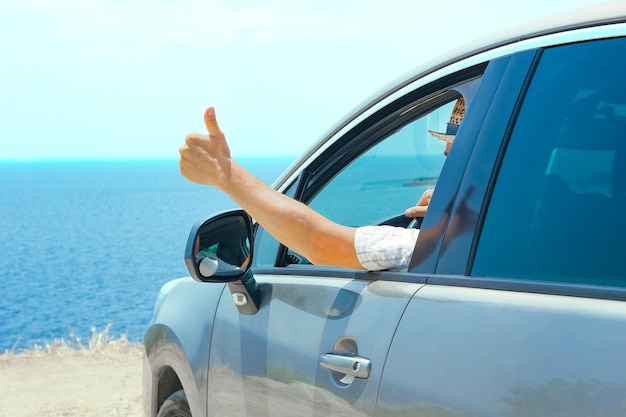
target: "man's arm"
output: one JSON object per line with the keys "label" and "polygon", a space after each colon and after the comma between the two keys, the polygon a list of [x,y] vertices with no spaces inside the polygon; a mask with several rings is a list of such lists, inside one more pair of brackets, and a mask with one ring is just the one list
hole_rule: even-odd
{"label": "man's arm", "polygon": [[227,194],[245,210],[275,238],[288,247],[304,256],[313,263],[360,269],[364,269],[357,259],[354,243],[355,228],[343,226],[333,222],[301,203],[280,193],[256,178],[231,158],[230,151],[224,135],[217,123],[214,109],[210,107],[205,111],[204,120],[209,135],[191,134],[186,137],[185,145],[180,148],[180,170],[182,175],[193,182],[214,186]]}

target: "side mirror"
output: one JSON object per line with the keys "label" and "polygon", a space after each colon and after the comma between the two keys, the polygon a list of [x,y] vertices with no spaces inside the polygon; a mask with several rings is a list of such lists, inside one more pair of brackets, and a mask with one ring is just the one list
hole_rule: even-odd
{"label": "side mirror", "polygon": [[196,281],[227,283],[234,303],[240,313],[245,314],[257,314],[259,307],[260,291],[250,270],[252,262],[253,250],[253,230],[252,219],[244,210],[232,210],[220,213],[197,223],[193,226],[189,236],[185,252],[185,261],[190,274]]}
{"label": "side mirror", "polygon": [[204,282],[232,282],[244,279],[249,271],[253,254],[252,239],[252,221],[249,215],[243,210],[233,210],[220,213],[197,223],[191,229],[185,252],[185,261],[191,277],[197,281]]}

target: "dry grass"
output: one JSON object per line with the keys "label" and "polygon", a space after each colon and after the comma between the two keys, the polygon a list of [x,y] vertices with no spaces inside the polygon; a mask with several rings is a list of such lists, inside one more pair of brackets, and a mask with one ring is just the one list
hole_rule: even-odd
{"label": "dry grass", "polygon": [[99,332],[93,327],[91,337],[84,341],[72,335],[67,339],[59,339],[42,346],[36,345],[29,349],[8,351],[0,355],[0,410],[0,416],[25,417],[45,416],[60,417],[93,417],[107,415],[118,417],[139,417],[142,413],[142,378],[143,344],[129,342],[125,336],[111,338],[108,327]]}
{"label": "dry grass", "polygon": [[18,349],[7,350],[2,354],[0,354],[0,362],[8,360],[17,356],[38,357],[52,355],[101,355],[112,354],[117,355],[136,352],[138,349],[142,349],[142,344],[128,341],[126,335],[122,335],[118,338],[112,338],[109,333],[109,325],[104,330],[99,331],[94,327],[91,328],[91,337],[85,341],[71,333],[68,339],[54,339],[53,341],[42,346],[36,344],[27,349]]}

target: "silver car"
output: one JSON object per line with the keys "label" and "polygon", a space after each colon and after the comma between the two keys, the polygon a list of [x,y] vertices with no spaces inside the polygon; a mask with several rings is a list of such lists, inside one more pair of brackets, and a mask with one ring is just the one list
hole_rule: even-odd
{"label": "silver car", "polygon": [[[280,244],[242,210],[219,213],[198,222],[191,231],[184,256],[191,276],[172,281],[162,287],[145,340],[144,401],[146,416],[236,417],[241,416],[626,416],[626,4],[617,2],[576,15],[566,16],[446,57],[417,69],[413,75],[385,89],[336,126],[278,178],[274,187],[339,223],[352,226],[382,224],[421,228],[409,269],[372,272],[311,265],[304,256]],[[462,96],[468,107],[449,157],[443,157],[444,143],[433,138],[427,131],[445,131],[454,102]],[[402,214],[428,187],[435,189],[426,217],[412,222]]]}

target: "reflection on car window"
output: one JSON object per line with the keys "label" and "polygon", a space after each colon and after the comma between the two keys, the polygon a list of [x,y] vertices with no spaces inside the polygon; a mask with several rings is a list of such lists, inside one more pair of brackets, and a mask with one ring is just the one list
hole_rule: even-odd
{"label": "reflection on car window", "polygon": [[626,50],[626,39],[610,39],[554,48],[544,52],[516,122],[491,200],[477,249],[472,275],[510,277],[615,286],[626,286],[622,253],[626,245],[626,85],[623,80],[626,69],[626,54],[615,54],[615,51]]}
{"label": "reflection on car window", "polygon": [[425,190],[435,186],[445,159],[444,153],[445,143],[432,137],[427,130],[444,131],[455,102],[451,102],[403,127],[349,164],[310,201],[309,206],[337,223],[352,226],[378,224],[390,218],[403,213],[406,208],[414,205]]}

